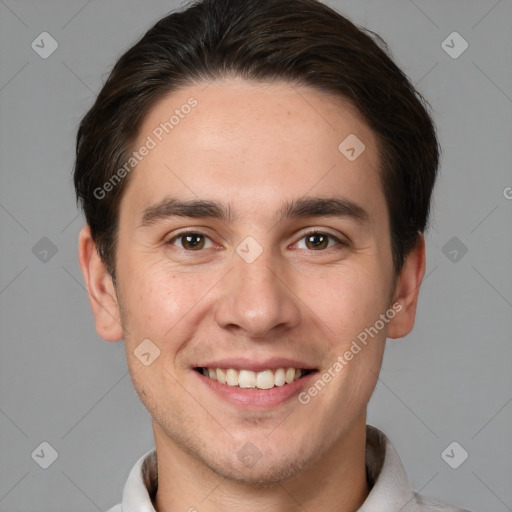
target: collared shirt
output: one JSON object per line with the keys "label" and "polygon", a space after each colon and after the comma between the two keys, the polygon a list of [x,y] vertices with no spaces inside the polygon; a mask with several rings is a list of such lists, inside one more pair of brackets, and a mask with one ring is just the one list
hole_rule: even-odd
{"label": "collared shirt", "polygon": [[[409,483],[405,470],[397,452],[385,434],[371,425],[366,425],[366,450],[365,450],[367,479],[371,490],[358,512],[469,512],[463,509],[452,506],[421,496],[413,491]],[[155,450],[151,450],[142,456],[132,469],[124,488],[122,503],[111,508],[108,512],[156,512],[153,505],[158,485],[157,460]]]}

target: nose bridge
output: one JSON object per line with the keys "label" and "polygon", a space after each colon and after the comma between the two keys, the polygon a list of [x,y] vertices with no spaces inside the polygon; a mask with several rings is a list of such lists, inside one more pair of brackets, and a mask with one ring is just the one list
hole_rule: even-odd
{"label": "nose bridge", "polygon": [[299,306],[292,293],[286,284],[286,277],[283,273],[283,267],[275,258],[270,249],[263,250],[262,246],[256,245],[254,240],[246,240],[239,245],[233,257],[233,270],[228,277],[229,283],[228,288],[217,309],[217,322],[221,327],[236,326],[246,331],[247,335],[258,337],[264,336],[277,326],[284,327],[293,327],[299,322],[300,314]]}

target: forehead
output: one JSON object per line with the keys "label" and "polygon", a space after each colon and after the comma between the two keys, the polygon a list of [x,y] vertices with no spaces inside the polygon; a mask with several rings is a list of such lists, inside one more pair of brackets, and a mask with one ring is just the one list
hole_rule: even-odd
{"label": "forehead", "polygon": [[379,175],[379,162],[376,136],[352,105],[340,98],[306,87],[283,83],[257,84],[235,79],[228,79],[207,84],[187,86],[166,96],[152,108],[142,123],[133,150],[137,150],[144,146],[150,147],[137,164],[123,197],[122,204],[130,203],[131,210],[140,212],[169,195],[190,198],[221,198],[225,204],[236,203],[237,212],[250,214],[257,208],[277,209],[283,201],[310,195],[345,195],[366,205],[378,215],[379,208],[385,208]]}

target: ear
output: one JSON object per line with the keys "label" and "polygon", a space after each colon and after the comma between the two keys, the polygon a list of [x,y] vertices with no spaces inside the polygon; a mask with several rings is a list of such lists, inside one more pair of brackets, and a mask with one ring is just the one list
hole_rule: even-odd
{"label": "ear", "polygon": [[423,234],[418,231],[418,239],[415,247],[407,256],[395,286],[393,304],[400,304],[401,308],[391,320],[388,325],[387,337],[392,338],[400,338],[406,336],[413,328],[415,321],[416,311],[420,287],[425,271],[425,242]]}
{"label": "ear", "polygon": [[120,319],[118,301],[116,291],[112,279],[107,270],[106,266],[99,256],[88,225],[81,229],[79,236],[79,245],[78,250],[80,266],[83,274],[95,320],[96,330],[99,336],[108,341],[117,341],[123,338],[123,331]]}

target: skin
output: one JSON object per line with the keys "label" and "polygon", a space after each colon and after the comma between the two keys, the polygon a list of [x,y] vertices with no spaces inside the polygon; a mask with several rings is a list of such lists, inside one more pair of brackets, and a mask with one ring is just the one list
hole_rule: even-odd
{"label": "skin", "polygon": [[[395,281],[392,264],[388,211],[378,173],[379,161],[376,136],[349,103],[303,86],[255,84],[232,78],[184,88],[162,99],[144,119],[135,147],[139,147],[156,126],[193,96],[199,103],[137,166],[122,197],[116,262],[117,290],[96,251],[87,226],[79,234],[79,257],[99,335],[107,341],[125,340],[128,367],[136,390],[152,417],[158,460],[159,485],[155,508],[160,512],[196,510],[356,511],[369,493],[364,461],[366,410],[381,366],[386,337],[399,339],[410,332],[414,324],[419,289],[425,270],[425,249],[422,235]],[[403,309],[305,406],[294,399],[263,411],[241,410],[206,388],[190,365],[208,359],[245,356],[257,360],[281,356],[301,359],[324,373],[364,329],[372,325],[397,301]],[[232,220],[174,217],[140,228],[142,210],[170,195],[180,199],[204,199],[222,201],[239,215]],[[331,197],[335,195],[349,199],[366,209],[370,219],[363,225],[350,218],[322,216],[275,221],[275,215],[286,201],[306,197]],[[349,134],[356,134],[367,148],[353,163],[337,147]],[[160,356],[146,367],[134,355],[135,348],[147,337],[160,349]],[[254,262],[248,263],[235,252],[238,245],[250,235],[264,250]],[[185,227],[206,235],[204,248],[195,251],[181,238],[173,238]],[[250,468],[236,454],[248,441],[255,445],[262,457]],[[348,243],[342,246],[333,239],[320,249],[307,243],[310,228]]]}

